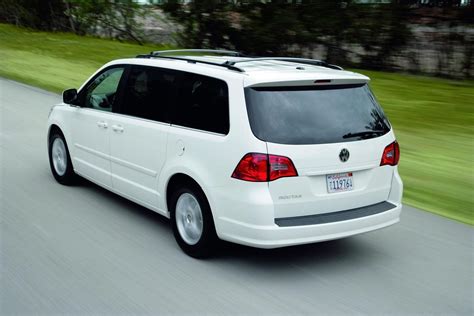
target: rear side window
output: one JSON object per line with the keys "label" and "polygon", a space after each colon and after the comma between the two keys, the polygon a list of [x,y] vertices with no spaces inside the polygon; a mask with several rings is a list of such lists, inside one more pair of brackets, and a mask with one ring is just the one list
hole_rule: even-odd
{"label": "rear side window", "polygon": [[125,91],[120,113],[124,114],[151,120],[165,122],[169,121],[168,113],[170,104],[172,101],[176,87],[176,80],[177,76],[175,72],[164,69],[153,67],[137,66],[133,66],[128,77],[125,87]]}
{"label": "rear side window", "polygon": [[319,144],[345,142],[367,139],[383,135],[390,130],[390,125],[383,112],[366,83],[358,85],[337,85],[321,87],[289,87],[267,88],[245,88],[245,94],[247,107],[251,128],[256,137],[265,141],[283,144]]}
{"label": "rear side window", "polygon": [[226,83],[221,80],[205,76],[188,73],[180,73],[181,81],[177,101],[173,106],[174,112],[174,116],[171,124],[222,134],[228,134],[229,130],[229,111],[228,88]]}

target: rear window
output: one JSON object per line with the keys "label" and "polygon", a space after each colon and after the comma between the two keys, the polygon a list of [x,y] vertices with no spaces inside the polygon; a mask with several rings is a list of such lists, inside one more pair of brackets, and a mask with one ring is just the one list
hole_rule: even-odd
{"label": "rear window", "polygon": [[387,133],[390,129],[389,123],[366,83],[356,85],[336,85],[320,87],[291,87],[249,88],[245,89],[246,102],[251,128],[256,137],[264,141],[283,144],[318,144],[346,142],[377,137]]}

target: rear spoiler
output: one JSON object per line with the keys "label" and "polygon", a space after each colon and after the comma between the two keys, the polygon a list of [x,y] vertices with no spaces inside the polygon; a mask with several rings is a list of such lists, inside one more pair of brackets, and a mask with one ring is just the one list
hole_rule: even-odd
{"label": "rear spoiler", "polygon": [[334,85],[352,85],[365,84],[371,80],[368,77],[362,76],[359,78],[333,79],[327,79],[323,78],[319,79],[303,80],[294,80],[276,81],[253,83],[251,83],[245,86],[253,88],[262,87],[307,87],[305,86],[312,87]]}

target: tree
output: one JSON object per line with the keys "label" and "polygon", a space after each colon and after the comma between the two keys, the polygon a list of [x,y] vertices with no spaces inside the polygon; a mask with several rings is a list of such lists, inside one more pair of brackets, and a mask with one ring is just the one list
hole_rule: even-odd
{"label": "tree", "polygon": [[141,24],[137,19],[145,13],[135,1],[131,0],[63,0],[67,8],[66,13],[69,19],[71,25],[71,29],[77,33],[82,34],[101,34],[116,38],[120,40],[132,40],[142,45],[143,39],[143,29]]}
{"label": "tree", "polygon": [[164,12],[168,13],[171,18],[182,25],[183,29],[178,36],[178,41],[181,46],[197,48],[218,47],[222,48],[230,45],[228,40],[231,32],[231,16],[234,5],[219,1],[208,0],[198,1],[194,1],[186,5],[182,5],[178,0],[172,0],[166,2],[161,6]]}
{"label": "tree", "polygon": [[361,66],[367,68],[378,69],[391,68],[390,62],[390,58],[398,53],[408,41],[411,35],[411,31],[408,25],[409,24],[410,12],[404,5],[389,4],[382,6],[358,6],[357,14],[354,18],[354,23],[351,28],[351,33],[349,37],[352,43],[360,44],[365,51],[361,56]]}
{"label": "tree", "polygon": [[67,23],[67,19],[64,13],[65,9],[64,4],[61,0],[3,0],[0,9],[0,21],[14,24],[18,26],[23,26],[45,30],[63,30]]}

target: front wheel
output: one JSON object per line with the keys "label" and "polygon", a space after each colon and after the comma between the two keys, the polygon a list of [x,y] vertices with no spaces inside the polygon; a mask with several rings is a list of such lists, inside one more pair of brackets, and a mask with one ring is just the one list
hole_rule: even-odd
{"label": "front wheel", "polygon": [[218,240],[210,207],[206,197],[200,188],[192,185],[187,185],[176,190],[173,194],[170,202],[171,220],[172,227],[175,238],[181,249],[187,254],[196,258],[202,258],[210,256],[215,250]]}
{"label": "front wheel", "polygon": [[74,183],[76,179],[68,149],[66,142],[63,135],[59,132],[55,131],[51,136],[49,140],[49,161],[51,170],[54,177],[58,182],[64,185],[69,185]]}

